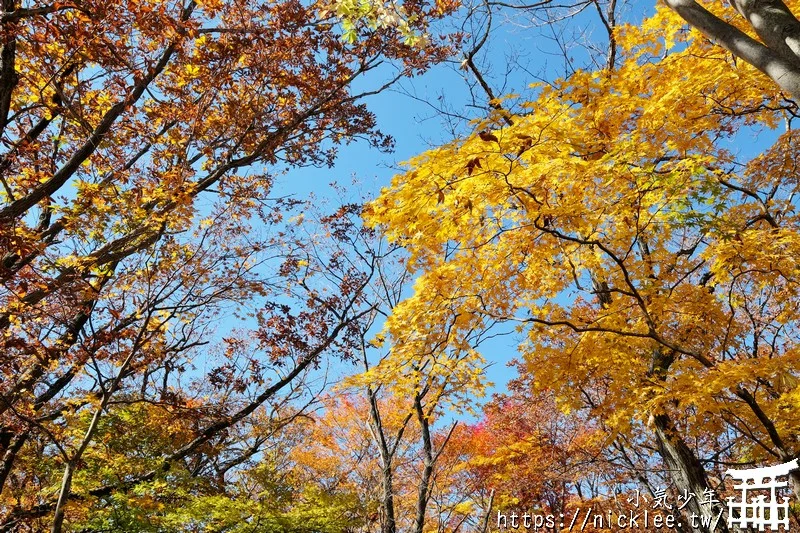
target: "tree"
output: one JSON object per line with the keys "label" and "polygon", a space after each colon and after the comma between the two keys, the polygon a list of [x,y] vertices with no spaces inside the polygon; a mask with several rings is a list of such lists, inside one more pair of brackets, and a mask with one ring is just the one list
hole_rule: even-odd
{"label": "tree", "polygon": [[[196,476],[188,472],[175,472],[167,482],[161,479],[141,483],[133,490],[115,495],[84,513],[71,512],[70,526],[78,530],[159,532],[170,531],[215,531],[238,532],[258,530],[305,532],[322,531],[327,532],[362,531],[369,513],[368,501],[361,500],[361,486],[332,482],[331,463],[321,454],[316,461],[307,462],[308,444],[321,434],[306,415],[298,419],[288,413],[264,412],[249,418],[247,428],[235,427],[244,443],[248,434],[258,439],[257,454],[236,466],[234,475]],[[191,426],[188,422],[180,433],[175,419],[167,411],[145,404],[133,404],[103,417],[104,428],[97,436],[106,446],[92,448],[80,473],[90,479],[99,477],[97,470],[114,473],[137,472],[141,465],[135,463],[156,457],[170,446],[170,438],[191,439]],[[211,452],[213,459],[223,468],[226,462],[222,454]],[[162,426],[148,424],[149,416],[157,417]],[[141,424],[133,428],[126,422],[133,417]],[[352,468],[351,463],[335,462],[345,468]],[[123,439],[114,433],[121,430],[126,433]]]}
{"label": "tree", "polygon": [[[319,433],[306,464],[316,469],[316,458],[331,455],[345,473],[339,478],[350,478],[353,473],[362,472],[358,483],[366,493],[364,501],[379,500],[377,519],[381,532],[411,531],[421,533],[435,522],[430,503],[440,494],[441,477],[440,460],[458,423],[439,428],[436,423],[447,407],[464,406],[469,393],[481,394],[480,359],[473,347],[447,352],[412,335],[399,345],[387,343],[383,334],[375,332],[403,297],[411,277],[405,267],[406,256],[397,246],[387,244],[382,233],[363,227],[360,204],[350,204],[338,210],[334,230],[336,237],[345,241],[340,260],[360,270],[374,271],[364,292],[371,305],[369,315],[358,324],[356,348],[363,372],[345,379],[338,392],[340,397],[327,400],[323,424],[315,430]],[[464,366],[458,372],[440,371],[436,362],[442,358]],[[481,335],[468,335],[467,340],[479,344]],[[400,366],[392,355],[403,352]],[[321,221],[328,225],[330,217],[322,217]]]}
{"label": "tree", "polygon": [[[314,240],[296,231],[302,219],[295,201],[270,197],[273,181],[291,167],[331,164],[338,145],[362,137],[383,150],[392,146],[360,99],[444,57],[446,44],[423,38],[429,23],[453,8],[446,4],[408,3],[396,25],[367,21],[348,23],[340,5],[289,1],[254,3],[234,1],[108,3],[95,1],[28,7],[11,0],[3,4],[0,62],[0,139],[6,150],[0,158],[0,275],[4,287],[0,297],[0,372],[0,510],[4,530],[52,518],[52,531],[60,531],[70,509],[89,508],[171,475],[201,476],[252,454],[250,445],[235,450],[236,429],[284,392],[293,397],[295,384],[330,352],[349,357],[350,328],[369,311],[361,293],[370,272],[352,272],[332,256],[313,255]],[[80,475],[110,415],[125,422],[128,406],[142,403],[176,421],[178,438],[122,477],[109,472],[91,480]],[[256,332],[214,331],[222,316],[236,314]],[[378,66],[394,68],[388,79],[373,75]],[[207,369],[191,360],[210,353]]]}
{"label": "tree", "polygon": [[737,0],[731,3],[741,17],[731,18],[729,13],[713,12],[694,0],[667,0],[667,5],[677,13],[687,22],[736,56],[751,64],[770,77],[784,90],[795,98],[800,97],[800,23],[789,7],[782,0],[771,0],[767,2],[758,2]]}
{"label": "tree", "polygon": [[[108,333],[107,326],[94,332],[94,337],[80,345],[77,355],[85,357],[86,368],[68,373],[65,389],[50,405],[41,400],[29,406],[39,417],[26,417],[18,405],[9,411],[20,421],[13,442],[23,441],[21,447],[6,455],[9,526],[43,517],[46,521],[57,502],[47,495],[56,494],[63,510],[69,498],[82,502],[71,507],[74,520],[84,512],[95,514],[122,495],[153,483],[181,484],[181,480],[214,479],[219,487],[259,451],[264,442],[251,418],[267,416],[263,410],[280,408],[291,419],[287,405],[306,399],[312,385],[308,379],[329,352],[346,360],[354,347],[350,338],[357,321],[370,312],[362,290],[370,273],[354,273],[331,256],[312,252],[312,242],[297,239],[296,230],[283,227],[289,232],[262,249],[284,259],[270,268],[281,272],[267,279],[249,276],[261,265],[222,269],[198,280],[197,261],[226,255],[243,261],[233,250],[242,250],[242,241],[215,242],[211,249],[196,248],[183,267],[142,281],[151,282],[152,292],[144,292],[141,299],[149,313],[129,332]],[[225,309],[214,298],[252,286],[265,301],[253,316],[256,332],[232,331],[212,351],[204,352],[213,337],[209,329]],[[154,441],[154,445],[142,447],[135,440],[110,444],[107,440],[137,432],[125,425],[142,426],[144,442]],[[130,415],[132,408],[141,404],[152,405],[147,417]],[[116,418],[115,431],[105,430],[104,417]],[[60,488],[52,474],[63,469],[64,475]],[[166,430],[172,433],[172,439],[152,438]],[[259,245],[252,235],[247,237],[249,245]],[[302,260],[296,255],[306,252],[309,258]],[[98,453],[97,447],[108,449],[108,454]],[[226,265],[221,261],[211,261],[209,265]],[[202,356],[198,365],[191,359]],[[164,247],[156,258],[170,249]]]}
{"label": "tree", "polygon": [[[593,415],[589,404],[577,411],[567,411],[558,402],[552,390],[533,386],[534,374],[524,370],[525,363],[521,362],[521,377],[508,383],[508,393],[497,393],[484,407],[481,419],[457,434],[446,452],[457,466],[451,490],[466,497],[472,508],[466,519],[475,527],[485,531],[498,530],[497,513],[508,518],[513,513],[540,516],[538,528],[549,528],[546,516],[554,523],[561,517],[571,517],[590,508],[598,514],[617,513],[626,509],[625,502],[639,499],[653,501],[657,492],[668,485],[668,475],[647,454],[646,442],[632,442],[613,432]],[[598,394],[598,390],[583,389],[584,396]],[[595,531],[590,523],[587,530]],[[676,500],[679,494],[671,494]]]}
{"label": "tree", "polygon": [[527,392],[512,383],[511,394],[497,396],[484,410],[484,417],[471,429],[474,451],[466,461],[467,466],[481,482],[484,488],[494,489],[494,504],[498,510],[512,509],[516,506],[545,514],[557,515],[568,511],[569,506],[581,497],[587,501],[603,495],[600,486],[604,485],[609,494],[616,479],[615,472],[600,460],[605,433],[593,426],[593,421],[579,416],[567,417],[560,412],[552,397],[546,393]]}
{"label": "tree", "polygon": [[[798,455],[798,427],[789,412],[796,407],[798,366],[795,243],[799,242],[796,212],[796,134],[791,127],[798,108],[751,66],[738,62],[694,31],[686,32],[677,14],[663,8],[639,26],[619,25],[613,32],[618,60],[597,72],[577,71],[570,77],[542,86],[525,114],[509,115],[501,110],[477,126],[477,132],[417,157],[365,211],[371,224],[384,226],[390,239],[408,248],[411,267],[421,272],[413,296],[397,307],[389,327],[399,339],[412,330],[425,337],[447,316],[460,317],[445,344],[462,332],[485,328],[487,321],[515,322],[527,338],[520,347],[537,388],[552,388],[565,409],[587,408],[612,434],[656,448],[678,491],[701,493],[708,487],[724,492],[722,465],[790,460]],[[775,143],[750,160],[731,151],[746,129],[765,132]],[[692,503],[687,509],[699,516],[715,516],[725,509]],[[782,134],[774,131],[782,122],[788,126]]]}

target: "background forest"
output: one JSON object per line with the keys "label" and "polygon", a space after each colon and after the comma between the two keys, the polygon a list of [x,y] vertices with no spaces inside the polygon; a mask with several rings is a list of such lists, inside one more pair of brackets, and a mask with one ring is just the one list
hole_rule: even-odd
{"label": "background forest", "polygon": [[[794,126],[800,112],[800,4],[775,0],[628,2],[620,0],[405,0],[126,0],[0,1],[0,532],[488,532],[506,528],[511,515],[551,516],[537,530],[610,531],[587,517],[649,508],[654,515],[677,517],[676,532],[749,531],[734,524],[725,500],[736,493],[727,469],[776,465],[800,458],[800,212],[800,140]],[[790,528],[800,527],[800,469],[789,475]]]}

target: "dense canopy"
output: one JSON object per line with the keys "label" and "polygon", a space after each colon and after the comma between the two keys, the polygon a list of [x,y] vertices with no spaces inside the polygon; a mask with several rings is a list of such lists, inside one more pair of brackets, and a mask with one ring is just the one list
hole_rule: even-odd
{"label": "dense canopy", "polygon": [[[798,105],[800,74],[800,4],[777,1],[720,3],[668,0],[642,20],[611,1],[515,3],[231,1],[33,3],[3,0],[0,91],[0,531],[78,531],[485,532],[503,529],[509,516],[538,515],[542,527],[557,531],[587,508],[609,513],[632,510],[633,497],[678,503],[653,512],[680,520],[682,531],[744,531],[725,500],[736,495],[727,469],[786,464],[800,457],[800,249]],[[423,104],[452,126],[452,138],[412,158],[376,197],[364,199],[357,183],[312,196],[274,194],[276,182],[290,183],[301,166],[334,167],[338,148],[357,140],[377,151],[392,150],[394,141],[367,106],[368,98],[447,61],[457,66],[472,103],[456,113],[457,92]],[[495,46],[501,13],[552,30],[568,68],[560,75],[527,76],[518,94],[503,95],[483,47]],[[580,67],[556,29],[583,25],[589,7],[605,36],[582,49]],[[500,337],[517,350],[516,378],[489,391],[486,367],[501,357]],[[797,528],[800,469],[789,474],[790,524]],[[587,517],[586,531],[608,529]]]}

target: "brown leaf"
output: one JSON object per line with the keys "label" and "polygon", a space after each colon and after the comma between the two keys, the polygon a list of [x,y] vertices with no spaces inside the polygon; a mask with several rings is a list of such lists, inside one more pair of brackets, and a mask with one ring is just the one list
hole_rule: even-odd
{"label": "brown leaf", "polygon": [[524,139],[523,143],[520,149],[518,150],[517,155],[518,157],[522,155],[525,151],[529,150],[532,147],[533,141],[530,137],[526,137],[528,138]]}
{"label": "brown leaf", "polygon": [[499,139],[493,134],[487,130],[485,130],[480,132],[479,131],[479,135],[480,139],[486,142],[492,141],[497,142],[499,142]]}
{"label": "brown leaf", "polygon": [[466,167],[468,171],[468,175],[471,176],[475,168],[482,168],[479,156],[468,161]]}

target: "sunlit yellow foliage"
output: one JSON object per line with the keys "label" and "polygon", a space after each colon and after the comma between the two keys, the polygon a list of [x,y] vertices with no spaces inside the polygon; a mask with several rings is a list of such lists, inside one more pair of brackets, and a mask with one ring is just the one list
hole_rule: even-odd
{"label": "sunlit yellow foliage", "polygon": [[[791,115],[783,111],[787,103],[772,81],[693,31],[686,31],[675,13],[663,8],[640,26],[620,26],[614,34],[621,49],[615,68],[594,72],[579,71],[566,80],[539,86],[536,98],[508,124],[499,115],[477,125],[475,134],[417,156],[364,212],[368,223],[384,227],[392,241],[404,244],[411,256],[409,267],[419,274],[413,296],[396,309],[386,328],[402,347],[398,362],[429,350],[465,350],[464,338],[495,320],[516,322],[527,337],[519,348],[538,388],[555,388],[565,409],[582,407],[586,388],[605,391],[592,412],[613,430],[628,434],[647,424],[655,414],[668,413],[691,435],[718,435],[727,429],[745,436],[737,446],[758,458],[766,452],[757,439],[778,456],[791,456],[800,424],[785,411],[797,402],[798,351],[797,346],[800,221],[795,210],[798,182],[797,133],[776,131]],[[752,158],[752,135],[773,146]],[[783,439],[769,436],[773,424]]]}

